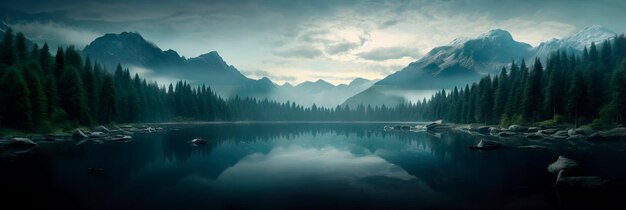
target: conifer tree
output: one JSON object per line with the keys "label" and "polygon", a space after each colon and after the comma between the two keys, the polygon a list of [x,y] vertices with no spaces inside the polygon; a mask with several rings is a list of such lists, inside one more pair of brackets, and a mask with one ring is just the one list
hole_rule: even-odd
{"label": "conifer tree", "polygon": [[12,90],[10,91],[3,91],[2,98],[1,100],[4,104],[2,112],[3,112],[3,125],[13,128],[23,130],[32,130],[31,103],[29,97],[30,93],[27,85],[19,69],[12,67],[7,69],[0,85],[2,90]]}
{"label": "conifer tree", "polygon": [[3,40],[0,46],[1,46],[0,51],[0,58],[1,62],[7,66],[12,66],[16,59],[14,44],[14,37],[13,32],[11,28],[9,28],[5,31]]}
{"label": "conifer tree", "polygon": [[61,98],[61,105],[64,110],[68,115],[70,122],[78,123],[82,125],[86,125],[90,123],[90,119],[88,115],[88,111],[87,106],[85,93],[81,79],[77,72],[76,68],[70,66],[65,68],[61,77],[60,81],[58,81],[59,85],[58,87]]}

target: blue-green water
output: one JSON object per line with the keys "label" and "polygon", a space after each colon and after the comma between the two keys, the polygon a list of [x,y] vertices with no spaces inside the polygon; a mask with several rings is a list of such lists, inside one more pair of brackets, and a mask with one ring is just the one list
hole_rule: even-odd
{"label": "blue-green water", "polygon": [[[520,150],[514,146],[534,143],[526,140],[513,140],[503,149],[483,152],[467,149],[482,138],[459,132],[447,132],[438,137],[425,133],[383,131],[380,123],[254,123],[250,124],[212,124],[159,133],[136,134],[132,142],[76,145],[72,143],[44,144],[27,154],[0,163],[2,191],[10,195],[2,197],[3,203],[19,203],[25,207],[80,209],[530,209],[547,209],[568,208],[571,200],[558,193],[554,186],[555,176],[546,171],[546,167],[557,159],[558,155],[567,155],[581,160],[588,173],[609,179],[615,188],[623,187],[626,157],[622,142],[584,143],[562,141],[540,142],[553,148],[548,150]],[[206,146],[191,146],[187,141],[198,137],[210,140]],[[88,171],[87,168],[102,168],[103,172]],[[16,201],[22,198],[30,198],[30,202]],[[597,202],[613,202],[612,197]]]}

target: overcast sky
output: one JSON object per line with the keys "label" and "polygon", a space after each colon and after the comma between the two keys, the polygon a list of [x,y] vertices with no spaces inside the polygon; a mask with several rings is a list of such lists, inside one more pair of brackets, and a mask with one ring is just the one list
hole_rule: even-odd
{"label": "overcast sky", "polygon": [[540,0],[465,0],[417,1],[291,0],[258,1],[250,0],[223,0],[211,1],[189,0],[62,0],[54,1],[32,0],[0,2],[6,18],[14,29],[23,32],[30,38],[38,42],[46,41],[55,44],[84,46],[97,37],[107,33],[130,31],[138,32],[165,50],[172,49],[187,57],[194,57],[214,50],[219,52],[225,60],[251,78],[267,76],[280,85],[284,82],[297,83],[307,80],[323,79],[336,84],[348,82],[356,77],[379,79],[403,67],[421,57],[434,47],[447,44],[457,37],[474,37],[491,29],[500,28],[511,32],[516,40],[526,42],[534,46],[545,40],[566,36],[586,26],[599,24],[619,33],[626,32],[626,1],[620,0],[585,1],[573,0],[548,1]]}

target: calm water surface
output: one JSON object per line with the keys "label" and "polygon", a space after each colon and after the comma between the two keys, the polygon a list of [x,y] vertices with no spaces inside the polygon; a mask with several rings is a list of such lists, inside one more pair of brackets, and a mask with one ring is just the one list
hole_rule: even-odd
{"label": "calm water surface", "polygon": [[[515,146],[539,143],[525,140],[508,140],[506,149],[481,152],[467,149],[482,138],[459,132],[447,132],[437,136],[424,133],[402,132],[384,132],[380,123],[254,123],[249,124],[211,124],[160,133],[136,134],[133,141],[125,143],[44,144],[34,150],[15,159],[1,161],[0,170],[4,203],[18,203],[24,207],[79,209],[548,209],[571,208],[568,198],[554,188],[555,176],[545,171],[546,167],[560,155],[567,155],[581,160],[587,173],[609,179],[613,189],[624,189],[626,155],[623,142],[595,142],[539,141],[553,150],[518,150]],[[192,146],[187,141],[198,137],[206,138],[210,142],[203,146]],[[103,173],[89,173],[90,168],[103,168]],[[600,202],[605,204],[615,201],[609,196]],[[608,195],[618,195],[625,192],[612,190]],[[28,197],[32,202],[16,201]]]}

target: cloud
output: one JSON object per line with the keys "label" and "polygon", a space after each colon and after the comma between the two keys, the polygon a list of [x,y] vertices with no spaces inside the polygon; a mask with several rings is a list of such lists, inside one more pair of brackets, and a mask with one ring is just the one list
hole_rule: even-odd
{"label": "cloud", "polygon": [[380,24],[378,28],[381,29],[385,29],[398,24],[399,21],[394,19],[386,21],[381,24]]}
{"label": "cloud", "polygon": [[255,78],[258,79],[265,77],[267,77],[273,80],[287,82],[292,82],[296,80],[297,78],[294,76],[279,75],[273,74],[267,71],[261,70],[254,70],[250,71],[242,71],[243,74],[249,77]]}
{"label": "cloud", "polygon": [[285,50],[272,52],[274,53],[273,54],[280,57],[291,58],[302,58],[311,59],[319,57],[323,54],[322,51],[312,47],[308,47],[302,46],[301,47],[297,47]]}
{"label": "cloud", "polygon": [[335,44],[327,47],[325,51],[327,53],[331,55],[341,54],[344,53],[348,52],[357,48],[362,45],[357,43],[347,42],[342,42],[344,43]]}
{"label": "cloud", "polygon": [[90,30],[66,25],[65,24],[51,21],[43,22],[36,21],[34,22],[21,22],[10,25],[13,29],[15,31],[24,33],[28,38],[38,43],[42,43],[45,42],[68,46],[69,45],[74,45],[81,48],[93,41],[99,34]]}
{"label": "cloud", "polygon": [[358,56],[366,60],[381,61],[404,58],[405,57],[416,58],[420,55],[418,50],[414,48],[398,47],[382,47],[380,48],[376,48],[370,51],[366,52],[359,53]]}

